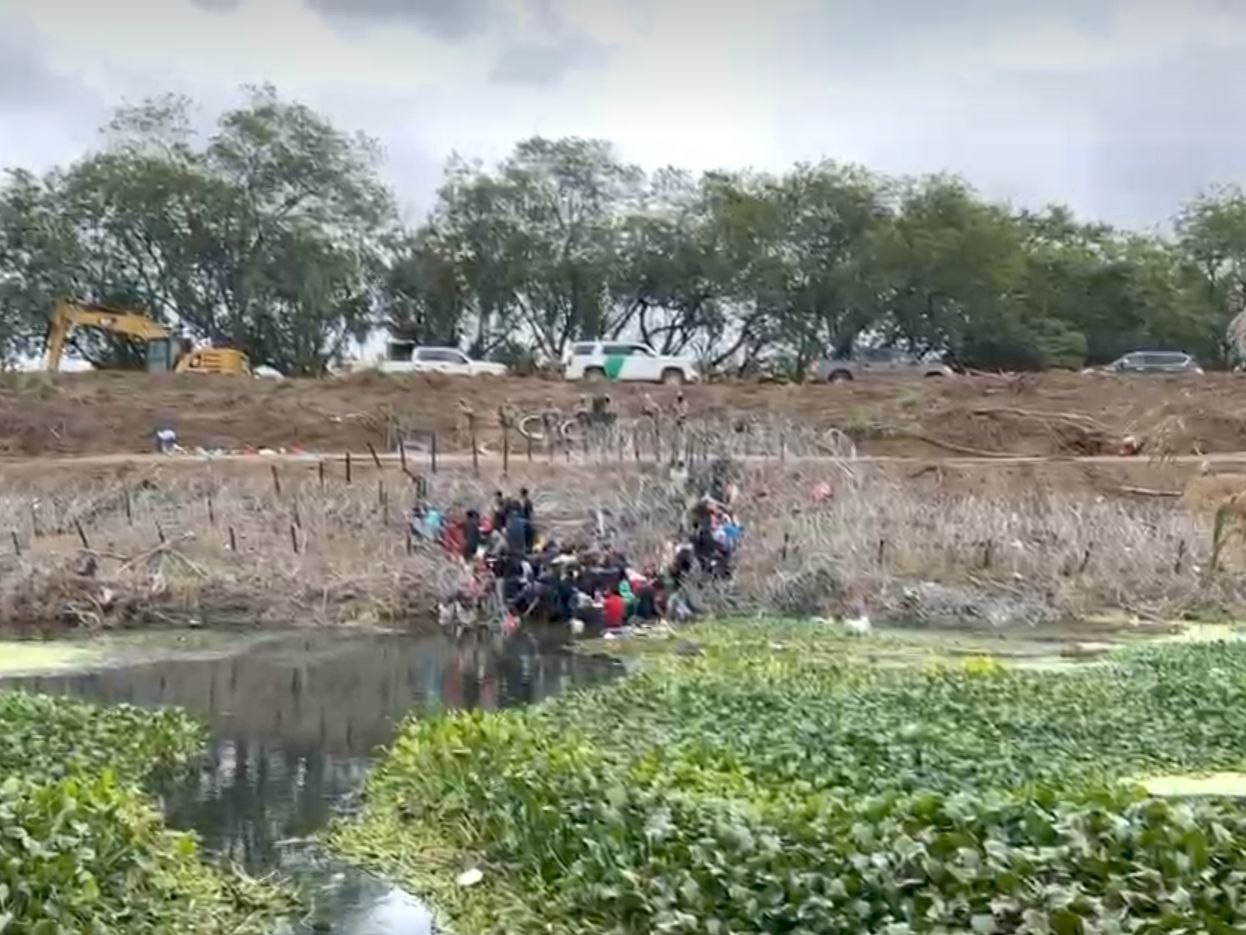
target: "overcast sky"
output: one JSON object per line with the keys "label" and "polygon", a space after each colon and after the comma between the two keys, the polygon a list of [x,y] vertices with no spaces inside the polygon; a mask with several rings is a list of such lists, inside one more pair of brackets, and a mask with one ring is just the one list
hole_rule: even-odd
{"label": "overcast sky", "polygon": [[410,215],[429,205],[444,161],[452,151],[493,160],[529,134],[599,136],[615,141],[623,157],[647,166],[775,168],[825,156],[895,173],[957,171],[989,195],[1025,205],[1064,201],[1085,214],[1140,227],[1163,224],[1180,202],[1213,183],[1246,181],[1246,0],[861,0],[158,0],[0,0],[0,165],[42,167],[72,158],[96,143],[96,129],[117,102],[171,90],[192,94],[209,113],[236,100],[240,84],[264,82],[327,113],[342,126],[374,134],[386,149],[388,171]]}

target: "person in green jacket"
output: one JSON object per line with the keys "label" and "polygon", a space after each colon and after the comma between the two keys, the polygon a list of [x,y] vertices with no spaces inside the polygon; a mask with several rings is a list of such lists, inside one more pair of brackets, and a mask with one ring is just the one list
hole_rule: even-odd
{"label": "person in green jacket", "polygon": [[617,592],[624,601],[625,613],[625,620],[632,616],[635,608],[636,598],[625,571],[620,571]]}

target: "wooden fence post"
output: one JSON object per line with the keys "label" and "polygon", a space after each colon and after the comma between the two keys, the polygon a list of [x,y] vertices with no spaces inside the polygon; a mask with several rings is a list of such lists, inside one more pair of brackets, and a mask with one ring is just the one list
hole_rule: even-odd
{"label": "wooden fence post", "polygon": [[[1078,568],[1078,573],[1081,574],[1085,572],[1091,558],[1093,545],[1093,542],[1092,545],[1087,546],[1085,550]],[[1215,563],[1213,560],[1211,571],[1215,572]]]}
{"label": "wooden fence post", "polygon": [[479,451],[477,441],[476,418],[474,413],[469,413],[468,418],[470,439],[470,443],[472,447],[472,455],[473,473],[478,479],[479,475]]}

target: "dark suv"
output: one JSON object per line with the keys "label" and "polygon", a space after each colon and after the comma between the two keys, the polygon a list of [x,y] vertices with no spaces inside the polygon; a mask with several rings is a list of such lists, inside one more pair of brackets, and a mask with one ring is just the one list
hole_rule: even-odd
{"label": "dark suv", "polygon": [[1128,353],[1104,367],[1104,371],[1115,373],[1154,374],[1202,374],[1203,370],[1189,354],[1183,352],[1163,351],[1137,351]]}
{"label": "dark suv", "polygon": [[899,377],[942,377],[952,375],[953,371],[943,362],[935,359],[919,358],[904,351],[893,348],[857,348],[849,358],[827,358],[816,362],[810,369],[810,379],[814,382],[842,382],[870,376]]}

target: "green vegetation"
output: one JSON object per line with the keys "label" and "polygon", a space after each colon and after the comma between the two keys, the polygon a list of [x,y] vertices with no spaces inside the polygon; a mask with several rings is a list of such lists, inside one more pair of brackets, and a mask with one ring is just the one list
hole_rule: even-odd
{"label": "green vegetation", "polygon": [[[1179,644],[1125,649],[1109,660],[1059,673],[1008,668],[987,657],[903,666],[869,665],[874,640],[850,640],[814,626],[741,624],[701,626],[690,633],[700,656],[650,656],[629,679],[520,712],[459,714],[410,722],[367,786],[365,813],[334,831],[337,847],[429,893],[460,931],[631,932],[1239,932],[1246,874],[1246,810],[1234,800],[1150,798],[1135,781],[1153,773],[1239,768],[1246,734],[1246,643]],[[457,873],[475,865],[484,879],[474,887],[455,886]]]}
{"label": "green vegetation", "polygon": [[287,896],[275,888],[202,864],[194,837],[168,830],[136,785],[155,768],[182,766],[203,746],[202,728],[178,711],[145,711],[126,706],[103,709],[74,702],[13,692],[0,694],[0,839],[0,932],[39,935],[46,932],[239,933],[267,931],[274,915],[290,907]]}
{"label": "green vegetation", "polygon": [[46,672],[85,666],[99,657],[94,646],[85,645],[69,645],[57,642],[39,643],[0,640],[0,674],[8,675],[17,673],[35,671]]}
{"label": "green vegetation", "polygon": [[[1117,230],[1054,205],[1026,211],[986,200],[955,175],[897,179],[827,160],[781,172],[640,170],[602,140],[529,138],[493,167],[453,159],[430,216],[413,230],[402,227],[373,145],[266,87],[220,115],[212,132],[200,135],[190,102],[170,96],[118,111],[100,149],[42,176],[14,167],[0,182],[0,361],[38,350],[52,302],[64,296],[137,307],[195,337],[233,344],[287,374],[317,374],[342,354],[351,335],[386,322],[412,341],[457,343],[527,370],[538,358],[557,361],[577,338],[640,336],[665,352],[696,352],[714,367],[770,368],[800,379],[810,361],[863,335],[915,351],[951,352],[967,364],[989,367],[1079,366],[1143,346],[1176,345],[1211,365],[1227,363],[1224,337],[1246,269],[1246,194],[1236,187],[1213,191],[1176,210],[1173,237]],[[135,346],[83,333],[76,343],[95,362],[137,365]]]}

